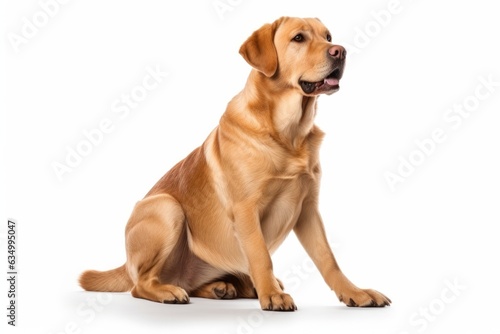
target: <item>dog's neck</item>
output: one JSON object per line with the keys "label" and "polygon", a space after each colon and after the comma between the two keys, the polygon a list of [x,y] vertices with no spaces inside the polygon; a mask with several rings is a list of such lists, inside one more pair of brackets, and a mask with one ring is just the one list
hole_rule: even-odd
{"label": "dog's neck", "polygon": [[227,115],[236,120],[243,118],[247,127],[252,124],[252,131],[259,132],[265,131],[281,144],[292,149],[298,149],[303,143],[313,129],[316,112],[316,96],[311,97],[302,95],[298,89],[282,83],[276,78],[269,78],[256,70],[252,70],[246,84],[245,89],[236,96],[230,103],[228,110],[232,115]]}

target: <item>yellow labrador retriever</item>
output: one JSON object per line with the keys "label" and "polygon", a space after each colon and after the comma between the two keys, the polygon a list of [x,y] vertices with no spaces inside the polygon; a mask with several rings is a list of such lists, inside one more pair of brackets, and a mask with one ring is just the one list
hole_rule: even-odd
{"label": "yellow labrador retriever", "polygon": [[242,298],[258,298],[263,310],[294,311],[296,307],[290,295],[284,293],[282,283],[274,276],[271,255],[293,230],[329,286],[341,301],[350,306],[385,306],[392,302],[376,290],[358,288],[346,278],[340,269],[328,244],[318,206],[318,196],[321,170],[318,153],[323,134],[314,124],[318,94],[331,94],[339,90],[339,81],[343,74],[346,52],[342,46],[332,44],[330,32],[318,19],[282,17],[271,24],[266,24],[252,34],[240,48],[240,54],[253,68],[244,89],[230,101],[219,123],[204,143],[166,173],[135,207],[126,227],[126,264],[109,272],[87,271],[80,276],[80,285],[88,291],[130,291],[134,297],[165,303],[189,303],[189,296],[219,299]]}

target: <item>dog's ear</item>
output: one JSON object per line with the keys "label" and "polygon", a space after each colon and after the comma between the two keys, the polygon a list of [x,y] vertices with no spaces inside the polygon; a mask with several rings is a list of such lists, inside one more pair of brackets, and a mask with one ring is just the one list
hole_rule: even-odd
{"label": "dog's ear", "polygon": [[278,23],[277,21],[272,24],[266,24],[252,34],[243,44],[240,48],[239,52],[243,57],[252,67],[261,72],[268,77],[270,77],[274,75],[278,67],[278,58],[276,49],[274,43],[274,36]]}

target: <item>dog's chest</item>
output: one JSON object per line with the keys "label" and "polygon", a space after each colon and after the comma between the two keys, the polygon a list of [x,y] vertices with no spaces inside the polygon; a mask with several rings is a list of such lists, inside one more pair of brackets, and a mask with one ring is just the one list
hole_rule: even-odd
{"label": "dog's chest", "polygon": [[319,167],[311,165],[309,160],[295,160],[287,164],[283,170],[276,174],[274,178],[267,186],[264,192],[261,210],[260,209],[261,226],[268,249],[272,252],[280,245],[293,228],[299,218],[302,208],[302,204],[307,195],[311,193],[311,187],[316,187],[319,177]]}

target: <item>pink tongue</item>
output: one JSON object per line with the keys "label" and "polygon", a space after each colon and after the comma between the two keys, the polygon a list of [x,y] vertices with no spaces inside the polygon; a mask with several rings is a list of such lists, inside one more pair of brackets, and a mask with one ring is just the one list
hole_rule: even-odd
{"label": "pink tongue", "polygon": [[339,80],[334,78],[327,78],[325,79],[325,83],[326,83],[331,86],[334,86],[339,84]]}

